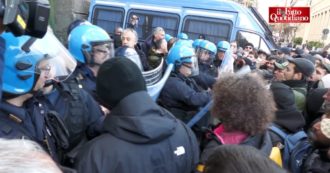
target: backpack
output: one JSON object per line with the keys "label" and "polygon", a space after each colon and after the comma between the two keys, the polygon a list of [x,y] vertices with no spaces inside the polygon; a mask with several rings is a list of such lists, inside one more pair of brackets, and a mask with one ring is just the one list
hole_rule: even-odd
{"label": "backpack", "polygon": [[307,157],[310,152],[312,151],[312,147],[309,141],[308,140],[307,134],[302,130],[292,134],[288,134],[275,125],[270,125],[269,129],[282,139],[282,144],[284,145],[281,152],[282,154],[282,159],[283,163],[282,163],[284,167],[293,173],[301,173],[302,171],[303,163]]}

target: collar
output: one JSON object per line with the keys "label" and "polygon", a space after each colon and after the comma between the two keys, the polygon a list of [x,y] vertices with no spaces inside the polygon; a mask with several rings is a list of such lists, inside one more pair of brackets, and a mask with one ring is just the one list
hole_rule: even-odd
{"label": "collar", "polygon": [[0,109],[9,115],[9,118],[13,120],[18,123],[20,123],[24,120],[25,120],[27,116],[26,113],[27,113],[25,108],[23,107],[18,107],[14,105],[10,104],[6,102],[1,102],[0,105]]}
{"label": "collar", "polygon": [[85,77],[94,80],[92,81],[96,81],[96,77],[94,75],[92,70],[86,65],[82,65],[78,67],[81,74]]}
{"label": "collar", "polygon": [[295,87],[302,87],[306,88],[307,87],[307,83],[306,80],[289,80],[281,82],[287,85],[292,88]]}

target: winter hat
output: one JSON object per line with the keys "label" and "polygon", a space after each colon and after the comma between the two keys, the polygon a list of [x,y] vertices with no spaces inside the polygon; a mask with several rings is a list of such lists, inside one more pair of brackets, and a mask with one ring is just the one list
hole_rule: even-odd
{"label": "winter hat", "polygon": [[287,59],[283,58],[281,59],[276,60],[275,64],[274,62],[275,67],[282,70],[286,68],[289,63]]}
{"label": "winter hat", "polygon": [[101,100],[102,104],[108,108],[111,109],[117,105],[122,99],[131,94],[138,91],[146,91],[146,84],[141,72],[136,64],[127,58],[116,57],[111,59],[110,59],[103,63],[100,68],[98,72],[96,83],[96,92],[98,96]]}
{"label": "winter hat", "polygon": [[291,49],[287,47],[281,47],[278,51],[278,53],[283,53],[289,55],[291,51]]}
{"label": "winter hat", "polygon": [[302,58],[304,58],[308,60],[314,64],[315,66],[316,58],[315,57],[309,54],[305,54],[307,55],[302,55]]}
{"label": "winter hat", "polygon": [[323,135],[330,139],[330,119],[328,118],[324,118],[323,120],[322,118],[320,125],[321,123],[321,131]]}
{"label": "winter hat", "polygon": [[295,53],[298,55],[303,55],[304,54],[304,50],[300,48],[296,48]]}
{"label": "winter hat", "polygon": [[301,72],[304,76],[308,77],[312,75],[315,70],[314,64],[309,60],[302,58],[297,58],[295,59],[288,59],[288,61],[296,65],[296,67],[298,70],[298,72]]}

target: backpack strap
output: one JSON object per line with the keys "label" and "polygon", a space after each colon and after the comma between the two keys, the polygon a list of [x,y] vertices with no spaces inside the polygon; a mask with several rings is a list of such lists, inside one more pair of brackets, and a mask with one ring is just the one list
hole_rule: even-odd
{"label": "backpack strap", "polygon": [[273,124],[272,125],[268,127],[268,129],[280,136],[282,139],[286,139],[288,135],[281,130],[280,128]]}
{"label": "backpack strap", "polygon": [[294,144],[296,140],[297,141],[298,141],[302,139],[307,138],[307,134],[303,131],[302,130],[290,136],[290,138],[286,139],[290,141],[290,144]]}
{"label": "backpack strap", "polygon": [[289,152],[289,148],[293,146],[287,142],[287,136],[289,136],[278,127],[274,124],[273,124],[267,128],[276,134],[280,137],[281,137],[284,144],[284,152],[282,156],[283,158],[282,157],[283,163],[285,168],[288,168],[289,160],[290,153]]}

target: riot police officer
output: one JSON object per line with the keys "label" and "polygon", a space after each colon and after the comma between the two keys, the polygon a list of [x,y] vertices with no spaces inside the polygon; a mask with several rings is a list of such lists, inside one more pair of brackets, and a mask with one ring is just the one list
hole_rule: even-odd
{"label": "riot police officer", "polygon": [[215,44],[207,40],[203,40],[199,42],[199,44],[197,50],[199,70],[199,75],[195,76],[194,79],[197,83],[199,85],[204,89],[206,90],[210,88],[212,88],[213,85],[216,81],[217,73],[218,75],[217,69],[213,63],[215,56],[217,48],[216,48]]}
{"label": "riot police officer", "polygon": [[211,99],[211,93],[200,88],[196,83],[191,77],[199,74],[198,65],[198,61],[193,48],[183,45],[175,45],[170,51],[166,60],[168,64],[174,64],[174,69],[160,94],[159,103],[166,108],[171,112],[178,118],[184,121],[184,122],[188,122],[190,119],[196,112],[199,108],[207,104]]}
{"label": "riot police officer", "polygon": [[114,55],[113,41],[105,30],[95,25],[91,25],[80,25],[74,28],[70,33],[68,40],[68,48],[70,52],[73,56],[78,62],[78,66],[74,72],[73,77],[80,83],[80,87],[84,89],[95,98],[97,98],[95,92],[95,82],[97,73],[99,68],[102,63]]}
{"label": "riot police officer", "polygon": [[[28,1],[16,0],[6,1],[0,0],[0,34],[6,30],[12,32],[15,36],[19,36],[24,34],[27,35],[31,35],[35,37],[41,38],[46,33],[47,29],[48,21],[50,10],[50,8],[48,0],[42,1]],[[0,36],[0,88],[2,88],[2,77],[4,62],[4,54],[6,47],[5,39]],[[0,101],[2,96],[2,92],[0,90]],[[22,11],[23,8],[26,11]]]}
{"label": "riot police officer", "polygon": [[230,49],[230,45],[229,42],[225,41],[219,41],[217,44],[217,53],[216,57],[214,61],[214,65],[215,63],[216,67],[220,67],[223,61],[225,56],[225,52]]}
{"label": "riot police officer", "polygon": [[49,111],[47,107],[36,100],[33,99],[34,96],[41,92],[46,83],[50,79],[60,81],[66,78],[74,69],[76,65],[75,59],[57,51],[52,43],[53,49],[45,49],[49,42],[47,38],[53,36],[50,32],[42,39],[38,39],[28,36],[15,37],[12,33],[5,33],[0,36],[5,39],[7,48],[5,52],[5,66],[3,76],[4,81],[3,85],[4,99],[5,101],[0,104],[0,121],[1,123],[0,136],[4,138],[28,138],[37,142],[47,151],[55,161],[58,161],[58,149],[67,147],[67,139],[68,135],[61,119],[57,114]]}

